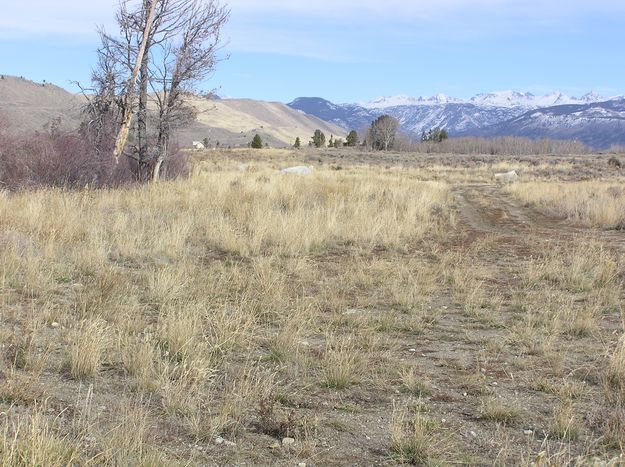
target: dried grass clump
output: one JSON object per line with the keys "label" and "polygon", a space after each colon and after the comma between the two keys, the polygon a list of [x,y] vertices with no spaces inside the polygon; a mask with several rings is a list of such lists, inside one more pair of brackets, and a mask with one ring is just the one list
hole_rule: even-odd
{"label": "dried grass clump", "polygon": [[72,331],[69,338],[69,342],[67,360],[67,367],[72,378],[79,379],[87,379],[95,377],[98,373],[104,357],[104,353],[110,340],[109,329],[103,320],[84,320]]}
{"label": "dried grass clump", "polygon": [[610,182],[593,180],[593,181],[563,183],[551,182],[535,182],[521,183],[508,186],[506,190],[525,204],[534,206],[550,215],[564,218],[576,224],[588,227],[607,229],[625,229],[625,190],[621,185]]}

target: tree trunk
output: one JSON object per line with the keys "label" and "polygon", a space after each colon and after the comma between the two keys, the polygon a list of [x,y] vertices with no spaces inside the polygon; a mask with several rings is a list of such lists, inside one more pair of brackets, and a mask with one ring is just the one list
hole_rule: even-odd
{"label": "tree trunk", "polygon": [[116,164],[118,164],[120,155],[123,153],[130,129],[134,108],[134,101],[136,90],[136,84],[139,72],[142,65],[144,56],[147,50],[155,13],[157,0],[151,0],[149,13],[148,13],[145,27],[143,32],[143,36],[131,77],[129,82],[126,97],[126,103],[125,114],[122,120],[122,124],[117,136],[113,156]]}
{"label": "tree trunk", "polygon": [[152,182],[157,182],[160,178],[162,167],[165,161],[165,155],[167,154],[168,146],[166,139],[160,147],[159,154],[154,166],[153,171],[152,178]]}
{"label": "tree trunk", "polygon": [[137,119],[138,166],[138,177],[141,182],[147,174],[144,173],[147,164],[148,152],[147,117],[148,81],[148,71],[149,59],[148,54],[145,54],[142,61],[140,73],[140,86]]}

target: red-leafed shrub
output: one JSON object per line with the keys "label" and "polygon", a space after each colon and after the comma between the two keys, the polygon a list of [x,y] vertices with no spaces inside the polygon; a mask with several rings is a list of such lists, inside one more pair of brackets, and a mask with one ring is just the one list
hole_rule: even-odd
{"label": "red-leafed shrub", "polygon": [[[0,118],[0,188],[13,190],[51,186],[67,188],[98,187],[114,187],[139,181],[137,175],[136,164],[131,158],[121,157],[119,164],[115,164],[112,155],[113,137],[101,138],[103,142],[95,143],[91,135],[78,131],[66,132],[53,129],[48,131],[27,133],[10,131],[5,119]],[[187,155],[175,149],[168,162],[164,175],[168,178],[174,178],[188,174]]]}

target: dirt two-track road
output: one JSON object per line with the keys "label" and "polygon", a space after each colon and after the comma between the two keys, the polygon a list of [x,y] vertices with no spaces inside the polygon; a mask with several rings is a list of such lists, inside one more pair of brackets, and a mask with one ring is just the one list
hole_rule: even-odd
{"label": "dirt two-track road", "polygon": [[469,184],[456,186],[453,191],[454,197],[458,210],[458,214],[465,228],[475,233],[490,234],[506,237],[512,242],[516,239],[525,238],[529,235],[536,235],[546,239],[557,241],[586,241],[593,240],[603,243],[608,247],[625,251],[625,231],[606,231],[577,227],[563,219],[559,220],[555,217],[548,216],[534,209],[522,205],[503,190],[501,185],[483,184]]}

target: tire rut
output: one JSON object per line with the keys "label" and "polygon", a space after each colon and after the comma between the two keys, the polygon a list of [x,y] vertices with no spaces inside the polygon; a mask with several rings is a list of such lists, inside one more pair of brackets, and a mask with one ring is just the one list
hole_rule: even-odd
{"label": "tire rut", "polygon": [[554,219],[535,210],[521,205],[498,186],[482,184],[458,186],[452,191],[459,210],[459,218],[470,231],[483,234],[492,234],[506,238],[514,243],[519,242],[529,234],[555,240],[584,241],[595,240],[605,244],[610,247],[625,251],[625,231],[609,231],[579,227],[570,224],[563,220]]}

